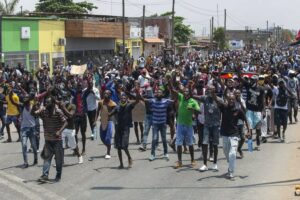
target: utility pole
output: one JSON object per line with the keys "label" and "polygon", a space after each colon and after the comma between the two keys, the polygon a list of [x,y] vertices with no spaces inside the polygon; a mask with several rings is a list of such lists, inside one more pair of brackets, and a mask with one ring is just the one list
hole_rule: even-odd
{"label": "utility pole", "polygon": [[226,35],[227,21],[227,12],[225,8],[224,10],[224,29],[225,38],[226,40]]}
{"label": "utility pole", "polygon": [[125,49],[126,51],[125,44],[125,0],[122,0],[122,38],[123,42],[122,40],[123,46],[123,51],[122,49],[123,53],[123,63],[125,60]]}
{"label": "utility pole", "polygon": [[145,44],[145,5],[143,5],[143,11],[142,26],[142,54],[144,58]]}
{"label": "utility pole", "polygon": [[267,38],[268,36],[267,41],[267,47],[266,47],[268,50],[269,42],[270,35],[269,32],[269,24],[267,19]]}
{"label": "utility pole", "polygon": [[217,27],[219,27],[219,8],[217,3]]}
{"label": "utility pole", "polygon": [[214,30],[214,17],[212,17],[211,24],[212,32],[211,30],[212,36],[211,41],[212,39],[212,44],[213,58],[213,68],[215,64],[215,57],[214,46],[213,42]]}
{"label": "utility pole", "polygon": [[212,41],[213,41],[214,27],[214,17],[212,17],[212,21],[211,26],[212,30],[211,34],[212,32]]}
{"label": "utility pole", "polygon": [[212,20],[210,18],[210,46],[212,46]]}
{"label": "utility pole", "polygon": [[174,38],[175,26],[175,0],[173,0],[172,11],[172,48],[175,54],[175,42]]}

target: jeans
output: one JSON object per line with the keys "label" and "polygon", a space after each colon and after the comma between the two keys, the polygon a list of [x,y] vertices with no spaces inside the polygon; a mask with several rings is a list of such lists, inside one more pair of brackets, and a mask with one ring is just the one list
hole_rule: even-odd
{"label": "jeans", "polygon": [[35,135],[35,128],[33,127],[25,127],[21,129],[22,145],[22,150],[24,162],[26,164],[28,164],[27,151],[27,142],[29,138],[33,151],[34,155],[34,160],[37,160],[37,151]]}
{"label": "jeans", "polygon": [[145,117],[145,123],[144,121],[145,126],[143,135],[142,142],[142,143],[145,148],[147,144],[147,140],[150,129],[152,125],[152,115],[150,114],[146,114]]}
{"label": "jeans", "polygon": [[37,150],[39,150],[40,142],[40,125],[39,118],[36,118],[35,122],[36,120],[35,133],[36,144]]}
{"label": "jeans", "polygon": [[49,176],[49,172],[53,155],[55,155],[56,171],[57,172],[56,177],[61,178],[63,161],[63,149],[62,140],[52,141],[46,140],[45,143],[44,152],[45,150],[45,158],[43,168],[43,175]]}
{"label": "jeans", "polygon": [[153,124],[153,131],[152,140],[151,155],[155,156],[155,149],[157,145],[158,141],[158,135],[160,131],[161,135],[161,136],[163,144],[164,151],[164,155],[168,153],[168,150],[166,136],[166,124]]}
{"label": "jeans", "polygon": [[231,137],[223,136],[223,150],[228,163],[229,163],[228,171],[231,173],[234,173],[236,162],[237,147],[238,147],[239,138],[235,136],[233,137]]}
{"label": "jeans", "polygon": [[0,135],[4,135],[4,130],[6,122],[6,118],[5,114],[2,114],[1,112],[0,117],[1,121],[2,125],[1,123]]}

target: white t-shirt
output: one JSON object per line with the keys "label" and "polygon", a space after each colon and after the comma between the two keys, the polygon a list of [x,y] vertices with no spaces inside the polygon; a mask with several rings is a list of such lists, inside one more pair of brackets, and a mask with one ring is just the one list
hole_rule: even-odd
{"label": "white t-shirt", "polygon": [[87,109],[88,111],[92,111],[97,109],[97,101],[100,100],[100,94],[98,89],[94,87],[93,90],[94,93],[89,93],[86,100],[87,102]]}
{"label": "white t-shirt", "polygon": [[149,80],[141,75],[138,77],[138,80],[140,84],[141,87],[144,87],[145,84],[150,82],[149,81]]}

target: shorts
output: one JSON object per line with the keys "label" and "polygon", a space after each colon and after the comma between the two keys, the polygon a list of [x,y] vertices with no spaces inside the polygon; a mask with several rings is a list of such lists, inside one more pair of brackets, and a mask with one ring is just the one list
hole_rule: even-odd
{"label": "shorts", "polygon": [[288,110],[283,109],[279,109],[275,108],[274,114],[275,120],[275,125],[279,126],[283,125],[281,126],[287,126],[288,112]]}
{"label": "shorts", "polygon": [[72,149],[75,149],[77,145],[76,143],[75,136],[75,129],[64,129],[62,133],[62,137],[63,145],[64,149],[66,146],[66,137],[67,139],[68,146]]}
{"label": "shorts", "polygon": [[8,125],[12,123],[12,121],[15,125],[19,124],[19,116],[13,116],[7,115],[6,121],[6,125]]}
{"label": "shorts", "polygon": [[257,126],[261,124],[262,117],[262,113],[260,112],[258,112],[247,110],[246,115],[247,120],[248,120],[250,130],[251,129],[255,129],[260,128]]}
{"label": "shorts", "polygon": [[178,146],[182,146],[183,144],[184,141],[186,145],[191,146],[193,145],[194,137],[194,130],[192,126],[189,126],[177,124],[176,141],[176,145]]}
{"label": "shorts", "polygon": [[203,139],[202,144],[208,145],[210,141],[214,144],[212,145],[218,145],[219,143],[220,131],[220,127],[218,126],[204,126],[203,135]]}
{"label": "shorts", "polygon": [[100,137],[102,142],[106,145],[111,145],[112,141],[113,124],[113,122],[111,121],[109,121],[106,129],[104,130],[103,131],[101,124],[100,127]]}

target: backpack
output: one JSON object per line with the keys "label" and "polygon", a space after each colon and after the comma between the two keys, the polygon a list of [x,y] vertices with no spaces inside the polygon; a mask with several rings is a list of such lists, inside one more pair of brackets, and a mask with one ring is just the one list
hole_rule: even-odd
{"label": "backpack", "polygon": [[285,90],[283,90],[279,89],[279,92],[276,98],[276,104],[281,107],[282,107],[286,106],[288,99],[288,97]]}

